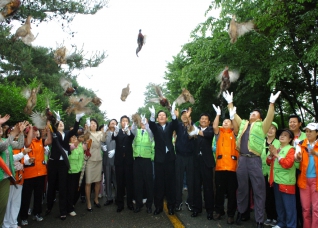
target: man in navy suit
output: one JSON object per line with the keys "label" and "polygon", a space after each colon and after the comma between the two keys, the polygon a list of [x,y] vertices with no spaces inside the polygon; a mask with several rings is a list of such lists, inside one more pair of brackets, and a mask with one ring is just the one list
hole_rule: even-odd
{"label": "man in navy suit", "polygon": [[171,111],[172,121],[168,123],[168,118],[166,113],[162,110],[158,111],[157,115],[157,119],[158,123],[155,123],[155,110],[153,106],[149,108],[151,115],[149,123],[149,126],[154,136],[155,144],[155,148],[154,167],[155,171],[154,196],[154,200],[155,208],[154,215],[160,214],[163,210],[163,202],[164,196],[166,196],[167,202],[168,211],[169,215],[174,215],[175,199],[175,154],[174,147],[172,141],[173,131],[177,129],[178,125],[178,121],[176,116],[178,116],[178,111],[175,110],[175,103],[173,103]]}

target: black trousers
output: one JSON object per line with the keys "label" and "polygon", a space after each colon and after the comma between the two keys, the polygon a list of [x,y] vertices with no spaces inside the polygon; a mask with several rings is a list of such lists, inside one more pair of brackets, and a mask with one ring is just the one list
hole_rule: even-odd
{"label": "black trousers", "polygon": [[125,164],[125,159],[122,164],[123,165],[117,165],[115,166],[115,170],[117,186],[117,197],[116,202],[118,207],[124,207],[124,199],[125,191],[126,189],[127,201],[127,206],[132,206],[133,204],[132,199],[133,201],[133,189],[134,191],[133,182],[133,164]]}
{"label": "black trousers", "polygon": [[67,181],[67,213],[69,213],[75,210],[74,207],[80,196],[79,185],[79,180],[81,172],[77,173],[71,174],[68,174]]}
{"label": "black trousers", "polygon": [[189,203],[192,207],[193,205],[193,176],[194,168],[193,159],[193,155],[189,156],[183,156],[179,154],[176,154],[175,168],[176,170],[176,206],[179,206],[182,202],[182,196],[184,176],[184,172],[186,172],[186,181],[188,189],[188,196],[187,203]]}
{"label": "black trousers", "polygon": [[67,214],[67,185],[68,169],[64,160],[49,160],[48,167],[48,181],[47,202],[47,209],[50,210],[53,208],[53,205],[55,197],[56,186],[58,183],[59,199],[59,203],[60,215],[63,216]]}
{"label": "black trousers", "polygon": [[204,161],[202,156],[197,156],[197,157],[193,159],[197,159],[198,166],[194,168],[194,209],[193,207],[194,212],[202,212],[202,200],[201,187],[203,184],[203,190],[205,202],[205,207],[208,214],[213,213],[214,207],[214,201],[213,180],[213,167],[207,167]]}
{"label": "black trousers", "polygon": [[215,182],[216,188],[215,207],[216,213],[220,214],[224,214],[225,213],[224,208],[224,197],[226,193],[227,195],[228,200],[227,209],[227,213],[228,217],[234,217],[237,207],[236,191],[238,186],[236,175],[236,172],[230,171],[215,171]]}
{"label": "black trousers", "polygon": [[33,177],[35,178],[24,179],[24,182],[22,190],[22,196],[20,212],[20,216],[22,220],[27,220],[28,216],[28,211],[30,204],[32,194],[33,190],[34,192],[33,215],[41,214],[42,212],[42,200],[44,189],[45,177],[47,176],[43,175],[45,176]]}
{"label": "black trousers", "polygon": [[274,187],[270,187],[270,185],[268,179],[268,175],[263,178],[265,178],[266,190],[266,196],[265,207],[267,218],[268,219],[273,219],[277,220],[277,216],[274,192]]}
{"label": "black trousers", "polygon": [[[147,208],[151,208],[153,203],[153,174],[152,163],[150,158],[146,158],[136,157],[134,161],[134,167],[133,165],[134,175],[134,187],[135,193],[136,207],[137,207],[141,208],[143,205],[142,200],[144,195],[146,195],[147,200],[146,204]],[[143,192],[145,188],[146,192]]]}
{"label": "black trousers", "polygon": [[169,161],[169,156],[170,158],[169,151],[166,155],[164,163],[160,163],[156,162],[154,164],[155,171],[154,196],[154,204],[157,210],[158,209],[163,209],[163,203],[164,197],[166,197],[168,210],[169,209],[174,209],[175,205],[175,191],[176,193],[175,186],[175,161]]}

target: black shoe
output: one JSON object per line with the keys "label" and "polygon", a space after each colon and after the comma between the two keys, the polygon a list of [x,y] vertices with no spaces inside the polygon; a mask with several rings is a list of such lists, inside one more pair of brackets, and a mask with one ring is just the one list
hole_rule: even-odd
{"label": "black shoe", "polygon": [[174,211],[171,207],[169,210],[168,208],[168,214],[170,215],[174,215]]}
{"label": "black shoe", "polygon": [[156,215],[160,214],[163,210],[161,209],[156,208],[154,212],[154,215]]}
{"label": "black shoe", "polygon": [[237,225],[241,225],[242,223],[242,214],[239,212],[238,211],[236,219],[236,223]]}
{"label": "black shoe", "polygon": [[60,218],[63,222],[66,218],[66,215],[62,216],[60,216]]}
{"label": "black shoe", "polygon": [[175,211],[177,211],[177,212],[182,210],[182,205],[184,204],[181,203],[175,207]]}
{"label": "black shoe", "polygon": [[257,222],[257,224],[256,228],[264,228],[264,224],[259,222]]}
{"label": "black shoe", "polygon": [[137,213],[141,211],[141,208],[137,207],[136,207],[134,211],[134,213]]}
{"label": "black shoe", "polygon": [[92,212],[93,211],[92,208],[87,208],[88,213],[89,212]]}
{"label": "black shoe", "polygon": [[104,204],[104,206],[107,206],[113,203],[113,200],[107,200]]}
{"label": "black shoe", "polygon": [[199,213],[197,212],[193,212],[191,215],[191,217],[197,217]]}
{"label": "black shoe", "polygon": [[227,222],[227,224],[231,225],[234,224],[234,217],[228,217]]}
{"label": "black shoe", "polygon": [[94,200],[94,204],[97,208],[101,208],[101,207],[100,203],[96,203]]}
{"label": "black shoe", "polygon": [[207,219],[210,220],[214,219],[213,218],[213,213],[208,213],[207,215]]}
{"label": "black shoe", "polygon": [[147,209],[147,213],[150,214],[152,213],[152,208],[150,207],[148,208]]}
{"label": "black shoe", "polygon": [[124,208],[125,207],[118,207],[117,209],[117,213],[121,212]]}
{"label": "black shoe", "polygon": [[129,205],[128,208],[130,210],[134,210],[134,206],[133,205]]}
{"label": "black shoe", "polygon": [[45,216],[49,215],[51,212],[50,208],[49,210],[48,208],[45,212]]}

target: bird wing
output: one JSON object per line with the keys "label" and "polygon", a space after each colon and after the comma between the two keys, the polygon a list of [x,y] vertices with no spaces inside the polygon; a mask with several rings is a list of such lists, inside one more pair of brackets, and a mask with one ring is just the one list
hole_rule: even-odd
{"label": "bird wing", "polygon": [[31,44],[35,39],[35,37],[32,33],[31,31],[30,33],[26,35],[26,36],[21,38],[22,42],[25,43],[25,44],[30,46]]}
{"label": "bird wing", "polygon": [[159,98],[162,98],[160,99],[164,98],[161,88],[159,86],[155,86],[155,91]]}
{"label": "bird wing", "polygon": [[160,103],[160,99],[158,98],[151,98],[150,97],[149,102]]}
{"label": "bird wing", "polygon": [[46,125],[46,116],[43,115],[39,112],[35,111],[34,113],[33,111],[30,117],[31,120],[34,125],[35,126],[39,129],[45,129]]}
{"label": "bird wing", "polygon": [[92,98],[89,98],[83,95],[79,97],[75,96],[71,96],[69,99],[69,102],[70,106],[68,107],[66,111],[68,114],[72,113],[72,112],[76,114],[83,113],[83,112],[87,114],[91,112],[91,109],[88,107],[85,106],[89,105],[87,104],[91,102]]}
{"label": "bird wing", "polygon": [[132,115],[132,120],[139,128],[141,124],[141,118],[139,114],[137,113],[136,113]]}
{"label": "bird wing", "polygon": [[145,45],[147,36],[145,34],[143,40],[143,45]]}
{"label": "bird wing", "polygon": [[29,87],[24,88],[21,92],[22,96],[26,98],[26,99],[30,99],[29,98],[31,95],[31,91]]}
{"label": "bird wing", "polygon": [[177,105],[180,105],[186,102],[186,100],[184,98],[183,94],[179,95],[179,96],[175,101]]}
{"label": "bird wing", "polygon": [[237,37],[237,24],[235,20],[235,16],[233,16],[230,22],[230,24],[229,28],[228,33],[231,39],[231,42],[234,43],[236,41]]}
{"label": "bird wing", "polygon": [[247,22],[241,23],[237,23],[237,32],[239,37],[243,35],[248,32],[249,32],[254,29],[254,25],[253,21],[249,21]]}
{"label": "bird wing", "polygon": [[237,81],[240,75],[239,72],[235,71],[229,71],[229,74],[230,82],[234,82]]}
{"label": "bird wing", "polygon": [[0,8],[2,8],[8,4],[8,3],[12,1],[10,0],[0,0]]}
{"label": "bird wing", "polygon": [[222,80],[222,76],[224,71],[224,69],[220,74],[216,76],[216,80],[219,82],[223,81]]}
{"label": "bird wing", "polygon": [[57,64],[66,64],[67,56],[67,52],[68,52],[66,48],[67,47],[60,47],[62,48],[58,48],[54,53],[54,59]]}
{"label": "bird wing", "polygon": [[66,90],[71,87],[72,87],[72,83],[71,82],[66,80],[65,78],[61,78],[60,80],[60,84],[64,90]]}
{"label": "bird wing", "polygon": [[189,102],[192,104],[196,103],[195,102],[195,100],[192,94],[190,94],[190,98]]}

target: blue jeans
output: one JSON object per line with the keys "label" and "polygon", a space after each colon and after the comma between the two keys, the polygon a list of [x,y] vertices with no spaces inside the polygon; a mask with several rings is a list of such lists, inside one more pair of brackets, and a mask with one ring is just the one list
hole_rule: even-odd
{"label": "blue jeans", "polygon": [[297,217],[296,206],[296,201],[295,194],[287,194],[280,191],[279,190],[279,185],[275,183],[274,184],[274,190],[276,206],[277,215],[277,221],[278,221],[277,225],[282,228],[296,228],[296,221]]}

